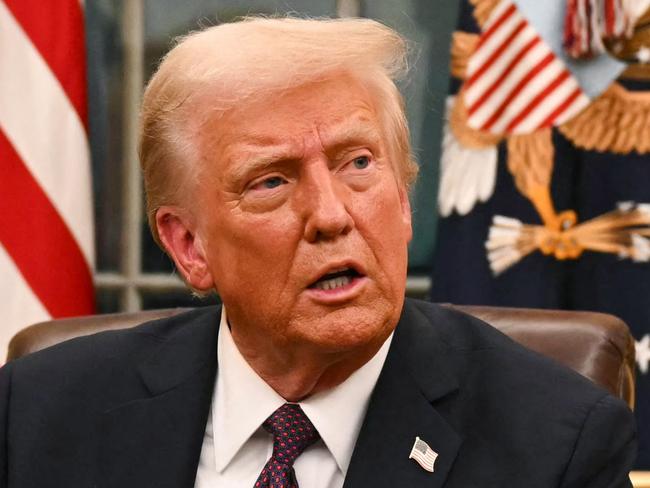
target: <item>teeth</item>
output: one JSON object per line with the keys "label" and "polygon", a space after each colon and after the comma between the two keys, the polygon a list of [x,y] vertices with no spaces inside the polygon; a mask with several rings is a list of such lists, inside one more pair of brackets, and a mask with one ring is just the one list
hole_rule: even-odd
{"label": "teeth", "polygon": [[322,290],[330,290],[348,285],[351,281],[351,278],[347,276],[342,276],[334,278],[316,283],[315,288]]}

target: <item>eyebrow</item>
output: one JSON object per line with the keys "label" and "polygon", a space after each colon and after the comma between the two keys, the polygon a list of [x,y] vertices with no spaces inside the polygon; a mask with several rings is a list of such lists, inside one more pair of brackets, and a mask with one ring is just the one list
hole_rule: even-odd
{"label": "eyebrow", "polygon": [[[301,151],[295,151],[291,143],[285,143],[275,144],[273,139],[266,137],[258,137],[249,135],[245,141],[233,144],[232,149],[237,155],[229,158],[233,165],[232,172],[228,180],[235,182],[241,181],[249,174],[259,172],[267,168],[284,162],[301,160],[302,156]],[[362,145],[378,146],[381,140],[381,136],[376,127],[364,119],[357,119],[345,124],[334,128],[328,133],[323,135],[326,157],[335,160],[343,156],[351,146]]]}
{"label": "eyebrow", "polygon": [[327,134],[326,151],[327,156],[331,159],[337,159],[343,155],[351,146],[362,146],[369,145],[375,147],[379,146],[381,140],[381,136],[376,127],[364,121],[357,121],[356,123],[346,126],[335,128],[332,134]]}
{"label": "eyebrow", "polygon": [[238,154],[236,157],[229,158],[233,166],[229,181],[238,182],[245,178],[249,174],[259,172],[269,167],[283,162],[300,159],[300,155],[291,151],[288,144],[269,145],[261,142],[257,142],[253,140],[237,144],[233,146]]}

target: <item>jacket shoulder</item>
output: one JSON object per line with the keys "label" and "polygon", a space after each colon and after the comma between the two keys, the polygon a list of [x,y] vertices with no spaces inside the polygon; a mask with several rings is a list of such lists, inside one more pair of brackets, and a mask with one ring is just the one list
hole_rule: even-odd
{"label": "jacket shoulder", "polygon": [[451,308],[421,301],[410,300],[407,306],[414,325],[412,332],[414,337],[429,338],[421,342],[427,344],[440,343],[450,366],[458,376],[460,383],[465,385],[489,385],[487,393],[496,392],[501,388],[504,395],[511,396],[518,393],[520,400],[532,410],[543,409],[556,401],[558,409],[584,409],[586,404],[593,404],[608,393],[583,375],[548,357],[526,348],[492,326],[475,317]]}
{"label": "jacket shoulder", "polygon": [[[406,304],[404,317],[408,317],[411,348],[418,359],[413,369],[417,371],[427,365],[426,354],[439,356],[436,366],[455,378],[457,389],[436,402],[436,409],[464,438],[462,451],[457,460],[456,478],[464,481],[457,486],[473,486],[472,472],[493,473],[496,486],[506,486],[495,481],[509,479],[509,486],[523,486],[523,480],[530,478],[530,473],[541,473],[537,483],[527,486],[549,486],[602,488],[629,486],[627,474],[634,460],[636,448],[635,419],[626,404],[578,373],[547,357],[523,347],[493,327],[474,317],[450,308],[429,303],[411,300]],[[420,374],[421,378],[437,374],[430,372]]]}
{"label": "jacket shoulder", "polygon": [[110,380],[135,374],[135,364],[146,358],[157,345],[163,344],[189,328],[199,326],[206,321],[218,316],[218,307],[212,306],[199,308],[170,317],[149,321],[131,328],[106,331],[71,339],[17,359],[7,364],[0,372],[11,367],[12,384],[17,385],[47,385],[45,389],[71,387],[76,384],[88,386]]}

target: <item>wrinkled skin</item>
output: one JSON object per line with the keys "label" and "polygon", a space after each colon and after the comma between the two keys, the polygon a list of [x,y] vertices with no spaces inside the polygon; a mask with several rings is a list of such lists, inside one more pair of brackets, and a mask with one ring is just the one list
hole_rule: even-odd
{"label": "wrinkled skin", "polygon": [[[225,305],[235,342],[251,366],[286,399],[299,398],[339,383],[371,357],[396,326],[403,302],[407,262],[407,245],[411,237],[411,218],[407,195],[394,170],[371,91],[350,76],[340,76],[326,81],[304,85],[278,95],[239,106],[200,128],[201,175],[189,211],[172,207],[160,208],[157,217],[161,239],[191,285],[203,291],[215,286]],[[317,290],[312,285],[327,272],[348,267],[362,274],[345,288],[327,291]]]}

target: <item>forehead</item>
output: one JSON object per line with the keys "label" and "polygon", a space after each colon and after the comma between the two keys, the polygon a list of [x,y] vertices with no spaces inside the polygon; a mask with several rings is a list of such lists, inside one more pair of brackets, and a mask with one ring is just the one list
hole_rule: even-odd
{"label": "forehead", "polygon": [[282,150],[291,147],[295,150],[299,145],[303,151],[311,144],[318,143],[325,147],[344,144],[349,140],[365,140],[369,143],[381,144],[383,132],[377,113],[376,101],[372,91],[351,76],[341,76],[327,80],[306,84],[282,92],[259,97],[227,111],[206,126],[202,131],[203,147],[211,154],[218,152],[229,159],[247,150]]}

